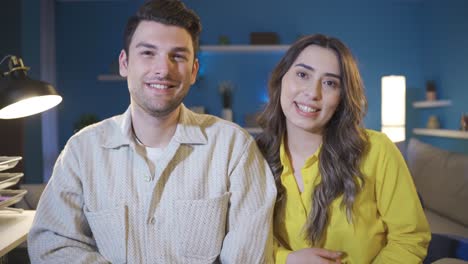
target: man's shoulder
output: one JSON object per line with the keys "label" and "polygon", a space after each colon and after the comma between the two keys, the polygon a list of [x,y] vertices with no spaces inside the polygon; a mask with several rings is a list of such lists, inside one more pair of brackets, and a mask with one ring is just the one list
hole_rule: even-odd
{"label": "man's shoulder", "polygon": [[84,142],[95,141],[101,141],[108,137],[110,133],[115,133],[115,131],[119,129],[119,125],[122,115],[117,115],[112,117],[108,118],[96,123],[87,126],[83,128],[70,137],[69,142],[79,142],[86,141]]}
{"label": "man's shoulder", "polygon": [[194,119],[197,120],[198,126],[205,132],[208,137],[216,136],[216,138],[226,138],[224,139],[233,138],[237,138],[245,140],[251,140],[252,138],[250,134],[247,131],[237,124],[230,121],[225,120],[215,116],[207,114],[192,113]]}

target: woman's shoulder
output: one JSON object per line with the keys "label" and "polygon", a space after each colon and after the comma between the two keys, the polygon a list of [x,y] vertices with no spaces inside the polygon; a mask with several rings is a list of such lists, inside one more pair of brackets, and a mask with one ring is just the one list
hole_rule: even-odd
{"label": "woman's shoulder", "polygon": [[368,148],[367,155],[368,159],[373,159],[377,158],[378,159],[387,158],[394,155],[399,153],[397,145],[389,139],[387,135],[381,132],[369,129],[366,129],[366,133],[368,136]]}
{"label": "woman's shoulder", "polygon": [[389,139],[387,135],[379,131],[374,130],[370,129],[365,129],[365,131],[368,137],[368,141],[371,148],[377,148],[388,147],[394,143]]}

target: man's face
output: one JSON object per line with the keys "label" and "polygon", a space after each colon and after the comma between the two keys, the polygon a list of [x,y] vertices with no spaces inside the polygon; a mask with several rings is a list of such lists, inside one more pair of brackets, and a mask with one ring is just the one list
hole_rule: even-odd
{"label": "man's face", "polygon": [[120,75],[127,78],[128,86],[131,98],[131,103],[153,117],[164,117],[171,113],[178,108],[188,92],[190,87],[195,81],[199,66],[198,61],[194,59],[194,53],[191,36],[185,29],[177,26],[167,25],[152,21],[142,21],[137,27],[130,43],[128,54],[122,49],[119,58],[119,65]]}

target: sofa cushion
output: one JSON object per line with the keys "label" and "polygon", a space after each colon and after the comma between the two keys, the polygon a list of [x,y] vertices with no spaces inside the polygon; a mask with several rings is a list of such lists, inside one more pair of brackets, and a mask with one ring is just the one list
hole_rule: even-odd
{"label": "sofa cushion", "polygon": [[466,210],[466,204],[468,200],[468,156],[443,150],[422,142],[416,139],[411,138],[408,145],[407,152],[407,156],[408,166],[414,179],[418,191],[421,195],[425,206],[439,214],[468,227],[468,210]]}
{"label": "sofa cushion", "polygon": [[441,216],[435,212],[429,209],[425,209],[424,211],[430,226],[432,234],[433,233],[457,236],[468,238],[468,227],[457,223],[445,217]]}

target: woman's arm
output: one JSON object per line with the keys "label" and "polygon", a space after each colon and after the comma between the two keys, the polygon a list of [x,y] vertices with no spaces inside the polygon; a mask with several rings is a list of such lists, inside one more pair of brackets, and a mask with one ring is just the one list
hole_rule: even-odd
{"label": "woman's arm", "polygon": [[383,147],[380,153],[376,184],[376,190],[377,208],[387,228],[387,244],[380,252],[373,263],[421,263],[427,254],[427,250],[431,235],[428,223],[419,200],[412,178],[404,160],[401,154],[394,144],[386,136],[381,138]]}

